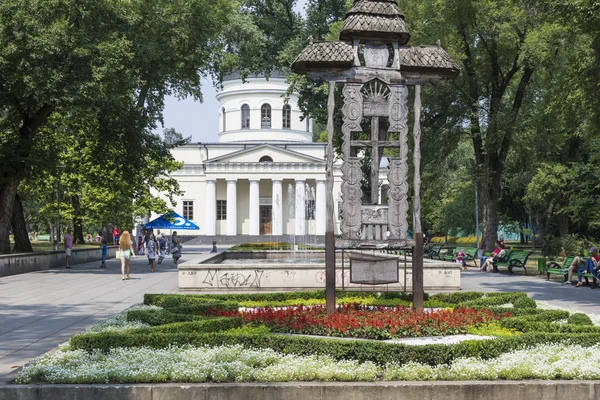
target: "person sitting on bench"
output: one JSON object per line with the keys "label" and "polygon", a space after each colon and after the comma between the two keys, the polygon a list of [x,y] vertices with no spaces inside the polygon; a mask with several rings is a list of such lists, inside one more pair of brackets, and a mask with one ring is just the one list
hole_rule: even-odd
{"label": "person sitting on bench", "polygon": [[492,253],[490,257],[484,256],[480,258],[480,267],[479,272],[483,271],[492,272],[493,270],[493,264],[492,264],[494,260],[498,260],[503,258],[505,254],[503,247],[499,241],[496,241],[496,247]]}
{"label": "person sitting on bench", "polygon": [[[596,247],[591,247],[588,252],[590,257],[586,259],[586,258],[582,256],[578,256],[574,258],[571,264],[568,268],[568,272],[567,281],[562,285],[572,285],[571,280],[574,272],[577,268],[578,279],[578,283],[574,286],[579,287],[584,285],[582,282],[582,277],[583,273],[593,273],[596,268],[600,267],[600,256],[597,251]],[[587,286],[589,283],[588,278],[585,276],[586,284]]]}

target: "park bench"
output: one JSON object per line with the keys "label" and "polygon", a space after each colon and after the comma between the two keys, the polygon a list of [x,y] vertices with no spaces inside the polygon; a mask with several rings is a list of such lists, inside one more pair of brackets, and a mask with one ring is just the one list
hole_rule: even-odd
{"label": "park bench", "polygon": [[[450,251],[443,254],[441,257],[442,260],[450,262],[455,262],[457,253],[462,249],[464,250],[465,254],[465,263],[467,264],[471,261],[475,260],[475,264],[477,264],[476,257],[477,252],[477,248],[473,247],[457,247]],[[477,267],[479,265],[474,265]]]}
{"label": "park bench", "polygon": [[429,258],[433,259],[434,257],[440,259],[440,253],[443,247],[443,245],[437,245],[431,244],[429,248],[429,250],[426,256]]}
{"label": "park bench", "polygon": [[565,281],[567,281],[568,273],[568,268],[570,264],[571,264],[575,257],[573,256],[569,256],[563,261],[562,266],[555,262],[556,261],[551,261],[547,263],[546,268],[547,280],[549,280],[551,275],[563,275]]}
{"label": "park bench", "polygon": [[528,274],[526,267],[527,260],[529,256],[533,252],[511,251],[507,256],[506,261],[496,261],[492,262],[494,272],[498,272],[498,267],[507,267],[509,274],[513,274],[512,270],[516,267],[523,268],[526,274]]}
{"label": "park bench", "polygon": [[[504,254],[504,256],[500,258],[496,257],[496,263],[500,263],[507,262],[510,260],[511,254],[512,254],[514,250],[512,249],[505,249]],[[475,265],[478,269],[480,266],[480,260],[478,257],[475,261]],[[482,255],[486,259],[492,256],[490,252],[487,252]]]}
{"label": "park bench", "polygon": [[[549,280],[551,274],[559,275],[563,275],[566,283],[568,276],[568,268],[573,261],[575,257],[573,256],[568,256],[560,267],[557,263],[552,261],[547,264],[546,268],[547,280]],[[595,287],[597,279],[590,273],[583,273],[582,276],[589,284],[590,277],[592,280],[592,287]],[[573,271],[573,275],[577,275],[577,270]]]}

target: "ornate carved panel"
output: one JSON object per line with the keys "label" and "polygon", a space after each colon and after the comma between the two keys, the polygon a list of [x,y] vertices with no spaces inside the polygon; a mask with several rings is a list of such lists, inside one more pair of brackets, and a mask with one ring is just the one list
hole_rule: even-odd
{"label": "ornate carved panel", "polygon": [[362,206],[362,220],[363,224],[383,224],[387,225],[388,221],[388,206]]}
{"label": "ornate carved panel", "polygon": [[360,126],[363,116],[363,96],[361,92],[363,84],[345,84],[343,89],[344,103],[342,108],[343,120],[342,132],[343,136],[342,152],[345,159],[351,156],[350,149],[351,132],[356,131],[362,131],[361,124]]}
{"label": "ornate carved panel", "polygon": [[390,85],[390,98],[389,121],[390,126],[388,132],[398,132],[400,145],[400,157],[391,159],[389,167],[388,179],[390,186],[388,194],[390,239],[407,239],[408,223],[407,219],[408,211],[408,185],[407,181],[408,173],[408,165],[407,161],[408,151],[408,128],[407,124],[408,112],[407,102],[408,94],[408,88],[403,85]]}
{"label": "ornate carved panel", "polygon": [[408,191],[408,184],[406,180],[408,169],[407,163],[398,158],[391,158],[389,167],[388,180],[390,183],[390,187],[388,191],[388,228],[390,232],[390,239],[406,239],[408,228],[407,216],[408,212],[408,201],[407,197]]}
{"label": "ornate carved panel", "polygon": [[390,91],[389,114],[389,127],[388,132],[398,132],[402,133],[406,136],[408,132],[407,120],[408,116],[408,109],[407,105],[408,93],[408,88],[403,85],[389,85]]}
{"label": "ornate carved panel", "polygon": [[362,199],[363,193],[361,188],[362,172],[360,166],[360,159],[356,157],[348,157],[344,162],[342,166],[342,184],[341,188],[342,194],[342,202],[343,218],[340,227],[343,239],[359,239],[362,223]]}

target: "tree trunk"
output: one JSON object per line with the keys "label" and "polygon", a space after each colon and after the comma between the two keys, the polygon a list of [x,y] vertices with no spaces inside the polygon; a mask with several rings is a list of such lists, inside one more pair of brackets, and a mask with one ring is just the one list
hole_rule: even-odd
{"label": "tree trunk", "polygon": [[11,223],[15,243],[14,252],[32,252],[33,250],[29,238],[28,234],[21,201],[20,196],[17,194],[14,199]]}
{"label": "tree trunk", "polygon": [[9,237],[11,229],[12,212],[13,206],[19,183],[19,179],[12,179],[5,183],[3,187],[0,190],[0,254],[10,254],[11,250]]}
{"label": "tree trunk", "polygon": [[559,234],[561,238],[569,233],[569,224],[568,215],[564,214],[560,214],[558,218],[559,220]]}
{"label": "tree trunk", "polygon": [[533,222],[530,227],[532,234],[532,251],[534,251],[538,248],[542,248],[544,240],[544,236],[546,235],[546,219],[540,213],[536,213],[535,220],[535,236],[533,233]]}
{"label": "tree trunk", "polygon": [[112,227],[107,225],[103,225],[102,230],[102,238],[108,245],[113,244]]}
{"label": "tree trunk", "polygon": [[55,240],[55,228],[54,224],[50,223],[49,226],[49,242],[52,246],[54,244]]}
{"label": "tree trunk", "polygon": [[85,243],[83,235],[83,219],[81,215],[80,202],[79,197],[75,195],[72,198],[72,203],[74,210],[74,217],[73,221],[74,227],[74,235],[75,243],[81,244]]}
{"label": "tree trunk", "polygon": [[483,231],[484,251],[492,251],[495,247],[495,243],[498,239],[498,204],[500,189],[500,184],[499,180],[492,180],[492,182],[485,183],[481,185],[482,189],[483,226]]}
{"label": "tree trunk", "polygon": [[[16,172],[24,171],[28,164],[28,160],[33,144],[33,138],[43,123],[45,123],[55,106],[45,103],[33,116],[27,115],[22,115],[22,124],[19,130],[19,140],[16,149],[17,163],[13,167]],[[12,211],[14,201],[20,181],[23,176],[9,175],[8,177],[4,174],[0,175],[2,183],[0,187],[0,254],[10,254],[10,243],[9,236],[11,227]]]}

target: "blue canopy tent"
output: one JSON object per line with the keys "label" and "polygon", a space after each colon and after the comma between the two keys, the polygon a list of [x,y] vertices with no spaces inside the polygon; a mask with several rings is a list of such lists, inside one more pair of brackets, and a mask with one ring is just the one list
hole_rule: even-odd
{"label": "blue canopy tent", "polygon": [[171,210],[158,218],[143,225],[147,229],[151,229],[194,230],[198,230],[200,229],[197,225]]}
{"label": "blue canopy tent", "polygon": [[[147,223],[143,225],[146,229],[158,229],[181,230],[198,230],[200,229],[197,225],[171,210],[159,217],[154,220]],[[171,236],[170,231],[168,236]]]}

